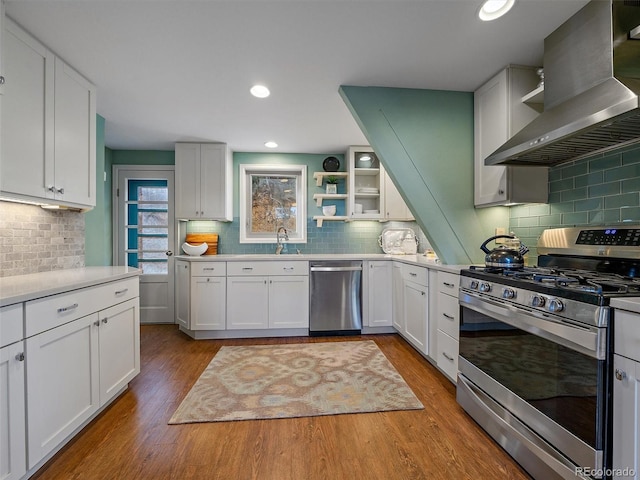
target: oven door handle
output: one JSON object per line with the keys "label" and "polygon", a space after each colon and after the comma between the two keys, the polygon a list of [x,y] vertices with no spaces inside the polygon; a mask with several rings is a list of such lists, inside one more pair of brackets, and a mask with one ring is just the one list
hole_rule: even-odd
{"label": "oven door handle", "polygon": [[[559,322],[547,317],[541,318],[539,313],[522,309],[510,304],[502,303],[486,297],[480,297],[461,291],[459,303],[463,306],[535,335],[597,359],[602,360],[606,359],[606,336],[603,329],[586,326],[582,327],[563,322]],[[462,318],[461,326],[464,322],[464,318]]]}

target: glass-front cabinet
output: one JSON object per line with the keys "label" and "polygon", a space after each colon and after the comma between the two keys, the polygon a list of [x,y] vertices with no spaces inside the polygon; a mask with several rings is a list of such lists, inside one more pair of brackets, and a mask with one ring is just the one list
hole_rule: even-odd
{"label": "glass-front cabinet", "polygon": [[352,199],[349,203],[350,208],[349,217],[354,220],[361,219],[379,220],[383,219],[381,189],[383,184],[382,179],[382,173],[380,161],[370,146],[353,146],[348,148],[347,155],[350,175],[349,176],[350,186],[349,191]]}

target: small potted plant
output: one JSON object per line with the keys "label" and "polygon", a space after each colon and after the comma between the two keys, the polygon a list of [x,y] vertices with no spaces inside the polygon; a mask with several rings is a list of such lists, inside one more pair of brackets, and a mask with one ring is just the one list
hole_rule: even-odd
{"label": "small potted plant", "polygon": [[335,194],[337,193],[337,189],[338,177],[331,175],[333,176],[328,176],[326,180],[326,193],[329,194]]}

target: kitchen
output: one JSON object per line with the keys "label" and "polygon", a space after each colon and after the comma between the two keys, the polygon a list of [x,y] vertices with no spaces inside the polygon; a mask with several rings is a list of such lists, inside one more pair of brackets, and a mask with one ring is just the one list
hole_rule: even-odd
{"label": "kitchen", "polygon": [[[414,183],[416,176],[399,170],[401,163],[389,166],[389,174],[406,180],[398,182],[411,209],[427,228],[424,233],[445,264],[481,263],[482,255],[478,247],[499,226],[515,232],[527,245],[534,246],[541,231],[546,227],[563,225],[638,222],[637,149],[631,148],[621,153],[606,155],[552,168],[549,180],[549,203],[482,209],[473,209],[473,173],[470,160],[473,156],[473,93],[386,88],[345,89],[342,93],[354,105],[364,97],[375,97],[366,106],[370,110],[383,103],[389,117],[401,115],[407,121],[403,135],[413,139],[407,143],[423,150],[425,145],[439,157],[448,161],[421,166],[422,184]],[[107,206],[87,213],[85,252],[87,265],[110,265],[110,212]],[[329,231],[342,239],[341,252],[350,253],[376,244],[377,237],[386,225],[382,224],[365,233],[361,245],[353,245],[352,238],[363,238],[359,222],[326,222],[321,228],[316,227],[318,234]],[[110,172],[112,165],[123,163],[172,163],[172,151],[145,152],[107,149],[102,159],[98,159],[97,172]],[[221,232],[221,252],[231,254],[249,253],[243,246],[224,237]],[[283,154],[258,153],[246,155],[236,163],[247,163],[246,159],[253,156],[256,162],[271,162],[273,158],[282,158]],[[110,198],[111,187],[102,181],[103,191],[99,192],[97,204]],[[368,122],[362,108],[355,108],[363,125],[371,132],[376,126]],[[432,118],[425,118],[424,111],[437,112],[441,125],[433,125]],[[329,154],[320,154],[314,161],[314,170],[320,170],[320,164]],[[53,214],[53,218],[78,217],[72,212]],[[304,254],[315,253],[307,243],[302,249]],[[388,147],[381,143],[375,149],[383,152]],[[294,156],[290,163],[300,162],[299,156]],[[263,248],[275,248],[275,240]],[[345,164],[346,158],[338,153],[338,158]],[[425,136],[424,131],[433,132],[433,137]],[[460,189],[460,184],[466,184],[470,188]],[[8,228],[14,229],[17,219]],[[98,124],[105,121],[99,117]]]}

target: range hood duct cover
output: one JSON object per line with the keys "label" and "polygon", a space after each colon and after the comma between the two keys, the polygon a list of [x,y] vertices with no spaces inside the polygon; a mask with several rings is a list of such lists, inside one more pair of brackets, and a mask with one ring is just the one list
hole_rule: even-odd
{"label": "range hood duct cover", "polygon": [[485,159],[485,165],[529,165],[549,166],[572,161],[640,142],[640,40],[630,39],[630,32],[640,26],[640,2],[636,0],[593,0],[546,38],[544,44],[545,97],[543,113]]}

